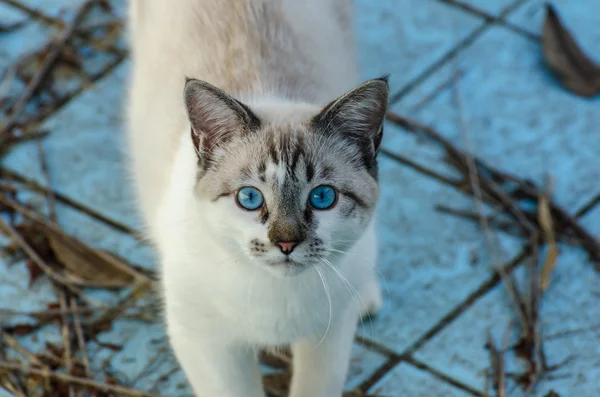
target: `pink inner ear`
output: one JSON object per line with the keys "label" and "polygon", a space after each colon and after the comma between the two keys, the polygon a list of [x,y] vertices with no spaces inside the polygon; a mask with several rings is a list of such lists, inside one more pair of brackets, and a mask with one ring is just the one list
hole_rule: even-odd
{"label": "pink inner ear", "polygon": [[188,108],[189,116],[192,127],[191,133],[193,142],[197,150],[211,151],[215,147],[221,142],[225,142],[229,134],[234,132],[241,127],[241,123],[234,111],[227,106],[220,98],[208,91],[200,91],[195,93],[195,96],[188,100]]}
{"label": "pink inner ear", "polygon": [[199,151],[200,141],[200,135],[197,133],[195,131],[193,127],[191,127],[190,130],[190,132],[193,144],[196,151],[197,152]]}

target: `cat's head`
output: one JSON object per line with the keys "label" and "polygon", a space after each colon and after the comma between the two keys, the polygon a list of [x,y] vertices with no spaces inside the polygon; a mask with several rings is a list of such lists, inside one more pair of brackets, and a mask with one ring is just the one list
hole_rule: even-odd
{"label": "cat's head", "polygon": [[212,85],[198,80],[187,80],[185,88],[185,99],[191,127],[191,139],[198,156],[198,182],[196,186],[196,196],[203,207],[210,232],[234,258],[240,255],[279,275],[293,275],[310,266],[332,264],[360,238],[371,219],[379,196],[377,156],[383,133],[383,122],[388,103],[389,89],[386,77],[367,81],[322,108],[306,105],[276,105],[250,108]]}

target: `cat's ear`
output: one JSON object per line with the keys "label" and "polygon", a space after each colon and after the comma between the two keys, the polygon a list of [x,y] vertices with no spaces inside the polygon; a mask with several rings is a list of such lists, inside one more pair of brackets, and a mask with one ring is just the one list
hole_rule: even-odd
{"label": "cat's ear", "polygon": [[260,127],[260,119],[245,105],[211,84],[200,80],[186,79],[184,94],[185,103],[191,127],[192,140],[197,152],[210,154],[215,148],[229,141],[233,137],[242,135]]}
{"label": "cat's ear", "polygon": [[325,134],[336,134],[357,144],[363,149],[377,155],[383,134],[383,124],[389,101],[389,88],[387,75],[385,77],[369,80],[327,105],[313,120],[316,130]]}

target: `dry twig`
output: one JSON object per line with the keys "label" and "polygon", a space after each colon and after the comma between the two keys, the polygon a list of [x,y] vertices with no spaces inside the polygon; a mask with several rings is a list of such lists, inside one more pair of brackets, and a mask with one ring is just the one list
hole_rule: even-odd
{"label": "dry twig", "polygon": [[50,51],[46,56],[40,69],[31,81],[30,81],[22,95],[13,106],[10,116],[6,124],[0,132],[0,146],[2,146],[7,139],[8,135],[17,124],[18,119],[29,101],[41,87],[45,79],[49,75],[59,58],[62,51],[72,37],[75,30],[92,6],[96,4],[100,0],[87,0],[78,10],[73,19],[67,26],[55,42],[50,45]]}
{"label": "dry twig", "polygon": [[[539,307],[542,291],[547,285],[558,254],[556,243],[557,238],[574,240],[584,248],[596,263],[600,263],[600,244],[575,219],[550,199],[549,188],[540,189],[531,182],[497,170],[470,154],[459,149],[432,128],[393,113],[388,113],[387,119],[401,126],[409,132],[425,135],[441,146],[445,152],[445,160],[460,175],[460,179],[445,181],[437,176],[414,167],[418,171],[442,181],[475,198],[477,209],[476,213],[466,213],[454,210],[454,214],[479,221],[485,231],[489,234],[491,224],[495,224],[483,213],[482,203],[501,209],[513,222],[500,224],[505,228],[516,229],[520,235],[527,239],[532,257],[528,266],[528,294],[521,293],[513,276],[502,272],[503,268],[497,268],[508,291],[520,319],[521,331],[521,339],[517,346],[521,356],[527,360],[529,367],[528,371],[520,378],[527,393],[531,393],[540,378],[548,369],[543,352],[539,316]],[[545,243],[549,246],[541,276],[538,264],[538,250],[541,243]],[[533,210],[521,205],[522,201],[537,204]],[[489,242],[494,248],[495,242]],[[412,166],[410,162],[403,163]]]}
{"label": "dry twig", "polygon": [[[518,201],[527,201],[531,203],[537,203],[543,192],[531,182],[495,169],[488,165],[478,158],[473,157],[476,167],[476,172],[481,188],[483,201],[487,204],[495,207],[504,209],[524,235],[540,239],[543,234],[538,221],[538,212],[519,206]],[[387,116],[388,120],[403,127],[407,132],[425,135],[444,148],[446,152],[446,161],[461,175],[462,179],[455,181],[451,181],[450,185],[469,196],[474,194],[469,182],[468,161],[468,155],[464,153],[440,134],[431,128],[418,122],[390,112]],[[548,204],[555,227],[555,233],[567,235],[571,241],[575,239],[588,253],[600,269],[600,243],[578,223],[576,219],[570,215],[553,201],[548,199]],[[422,172],[417,167],[413,169]],[[437,179],[443,182],[442,177]]]}
{"label": "dry twig", "polygon": [[27,375],[40,376],[44,378],[49,378],[60,382],[67,385],[75,385],[87,389],[101,391],[109,393],[114,393],[121,396],[136,397],[163,397],[153,393],[148,393],[122,386],[100,383],[96,381],[89,379],[73,376],[67,374],[59,373],[47,370],[28,367],[23,366],[19,364],[5,361],[6,362],[0,362],[0,371],[15,371]]}

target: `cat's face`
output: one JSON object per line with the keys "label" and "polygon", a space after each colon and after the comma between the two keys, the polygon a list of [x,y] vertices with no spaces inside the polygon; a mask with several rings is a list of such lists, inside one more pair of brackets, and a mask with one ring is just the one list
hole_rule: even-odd
{"label": "cat's face", "polygon": [[235,258],[245,258],[279,275],[294,276],[311,265],[333,266],[338,258],[359,239],[371,219],[379,195],[376,156],[382,133],[382,124],[388,101],[388,88],[385,79],[369,81],[322,109],[300,106],[287,116],[282,116],[291,109],[281,109],[282,113],[273,116],[260,109],[252,110],[208,84],[193,79],[186,84],[186,99],[192,127],[192,140],[199,155],[197,195],[206,209],[208,226],[215,238]]}

